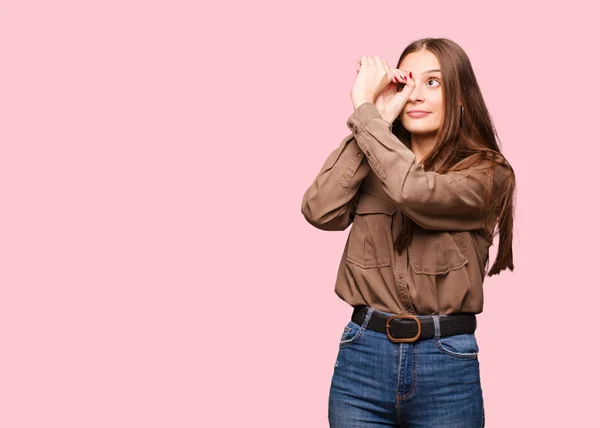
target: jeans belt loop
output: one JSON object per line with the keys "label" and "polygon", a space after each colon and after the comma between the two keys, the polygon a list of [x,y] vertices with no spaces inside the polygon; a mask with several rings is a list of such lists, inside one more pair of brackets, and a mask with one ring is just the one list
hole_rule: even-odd
{"label": "jeans belt loop", "polygon": [[433,321],[434,323],[435,333],[434,335],[435,339],[439,339],[441,336],[441,331],[440,326],[439,315],[432,315]]}

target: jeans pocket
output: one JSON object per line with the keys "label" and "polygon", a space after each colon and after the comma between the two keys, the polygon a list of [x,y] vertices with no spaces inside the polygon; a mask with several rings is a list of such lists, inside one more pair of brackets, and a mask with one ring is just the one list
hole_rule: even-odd
{"label": "jeans pocket", "polygon": [[362,326],[351,321],[344,327],[344,331],[340,340],[339,346],[341,348],[350,344],[357,342],[363,334],[365,330]]}
{"label": "jeans pocket", "polygon": [[457,334],[448,336],[444,336],[434,339],[435,344],[440,351],[445,354],[456,358],[471,359],[475,359],[478,357],[479,349],[476,337],[475,337],[474,333],[465,333],[461,334]]}

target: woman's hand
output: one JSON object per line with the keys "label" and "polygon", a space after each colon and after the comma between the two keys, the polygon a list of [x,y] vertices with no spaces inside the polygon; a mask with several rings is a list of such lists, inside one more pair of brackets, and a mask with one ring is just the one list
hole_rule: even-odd
{"label": "woman's hand", "polygon": [[390,123],[393,123],[402,111],[415,85],[413,79],[411,79],[408,73],[403,70],[396,69],[398,76],[399,83],[403,85],[400,89],[397,84],[392,81],[389,85],[384,88],[375,100],[374,104],[384,119]]}
{"label": "woman's hand", "polygon": [[[371,57],[363,56],[357,62],[357,77],[351,92],[351,97],[353,101],[355,109],[363,103],[368,102],[374,103],[382,117],[391,124],[396,119],[404,107],[415,85],[413,81],[404,70],[396,69],[391,69],[384,60],[379,57]],[[405,84],[401,91],[398,91],[398,83]]]}

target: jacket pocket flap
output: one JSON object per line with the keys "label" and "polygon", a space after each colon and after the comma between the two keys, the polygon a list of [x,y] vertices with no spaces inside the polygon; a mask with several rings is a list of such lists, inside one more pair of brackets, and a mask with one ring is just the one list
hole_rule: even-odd
{"label": "jacket pocket flap", "polygon": [[359,214],[380,213],[384,213],[389,215],[393,215],[397,210],[397,208],[394,203],[383,199],[368,193],[361,193],[360,198],[357,204],[355,212]]}

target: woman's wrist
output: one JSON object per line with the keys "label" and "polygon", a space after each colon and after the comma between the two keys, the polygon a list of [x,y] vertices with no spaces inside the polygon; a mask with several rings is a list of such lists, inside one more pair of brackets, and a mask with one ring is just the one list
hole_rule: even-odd
{"label": "woman's wrist", "polygon": [[354,109],[357,110],[359,106],[367,102],[369,102],[373,103],[375,102],[367,98],[356,98],[358,99],[354,100],[353,99]]}
{"label": "woman's wrist", "polygon": [[395,119],[396,118],[392,119],[390,118],[383,115],[382,114],[382,118],[386,121],[387,121],[391,126],[394,121]]}

